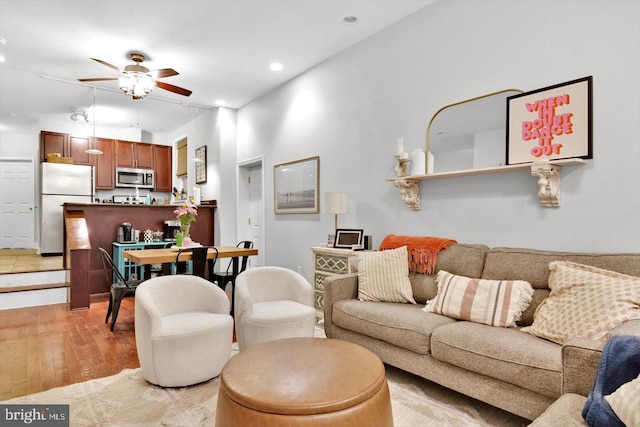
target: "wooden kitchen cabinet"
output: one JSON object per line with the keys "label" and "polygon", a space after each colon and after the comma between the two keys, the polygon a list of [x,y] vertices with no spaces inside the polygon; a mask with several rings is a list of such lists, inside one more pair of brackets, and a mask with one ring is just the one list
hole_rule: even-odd
{"label": "wooden kitchen cabinet", "polygon": [[154,145],[147,143],[136,143],[136,168],[144,168],[153,169],[155,164],[154,159]]}
{"label": "wooden kitchen cabinet", "polygon": [[115,141],[111,139],[100,138],[96,138],[96,148],[102,151],[103,155],[94,155],[93,164],[95,167],[95,190],[111,190],[115,188]]}
{"label": "wooden kitchen cabinet", "polygon": [[118,140],[115,141],[116,163],[116,167],[124,167],[135,168],[135,154],[134,150],[136,142]]}
{"label": "wooden kitchen cabinet", "polygon": [[40,158],[41,161],[47,161],[47,155],[53,153],[59,153],[63,157],[69,157],[73,158],[73,163],[81,165],[92,165],[91,155],[86,153],[90,146],[90,137],[80,137],[58,132],[41,131]]}
{"label": "wooden kitchen cabinet", "polygon": [[155,161],[155,184],[154,191],[163,192],[170,192],[172,188],[172,146],[153,145]]}
{"label": "wooden kitchen cabinet", "polygon": [[78,137],[69,135],[68,155],[74,159],[74,164],[87,165],[91,165],[92,161],[91,157],[96,155],[89,154],[85,151],[91,148],[90,143],[90,137]]}
{"label": "wooden kitchen cabinet", "polygon": [[45,131],[41,131],[40,152],[40,158],[41,162],[47,161],[47,155],[53,153],[59,153],[64,156],[68,142],[68,135],[64,133],[51,132]]}
{"label": "wooden kitchen cabinet", "polygon": [[141,168],[150,169],[154,169],[154,159],[153,144],[143,143],[139,143],[130,141],[116,140],[116,167]]}

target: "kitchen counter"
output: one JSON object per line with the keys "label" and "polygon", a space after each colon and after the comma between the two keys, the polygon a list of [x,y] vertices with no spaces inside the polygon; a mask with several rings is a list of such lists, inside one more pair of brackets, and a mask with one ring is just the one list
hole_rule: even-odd
{"label": "kitchen counter", "polygon": [[[65,213],[70,212],[83,212],[86,219],[91,247],[90,254],[89,281],[91,294],[96,294],[109,292],[111,283],[106,278],[103,269],[102,262],[98,248],[102,247],[112,254],[112,244],[117,238],[117,227],[124,222],[131,223],[134,229],[143,231],[149,229],[156,231],[164,231],[163,225],[165,220],[177,219],[173,211],[181,205],[139,205],[104,203],[64,203],[63,208]],[[192,223],[190,233],[193,240],[204,245],[213,245],[215,236],[215,225],[214,221],[217,204],[198,206],[198,214],[196,222]],[[63,266],[73,269],[73,265],[69,266],[69,258],[66,243],[66,231],[65,229]]]}
{"label": "kitchen counter", "polygon": [[[135,204],[113,203],[66,203],[68,204],[72,204],[75,206],[100,206],[123,207],[136,207],[159,208],[166,208],[170,207],[175,209],[183,205],[181,204],[149,204],[151,205],[143,204]],[[217,203],[215,200],[212,205],[199,205],[198,208],[217,208]]]}

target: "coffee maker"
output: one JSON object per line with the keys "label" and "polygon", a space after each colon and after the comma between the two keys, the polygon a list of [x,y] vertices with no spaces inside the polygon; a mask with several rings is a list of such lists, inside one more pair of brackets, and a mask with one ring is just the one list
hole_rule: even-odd
{"label": "coffee maker", "polygon": [[164,224],[164,231],[165,241],[175,241],[176,237],[175,237],[177,232],[180,231],[180,221],[176,219],[170,220],[165,220],[163,226]]}
{"label": "coffee maker", "polygon": [[119,225],[117,231],[117,243],[135,243],[132,225],[126,222]]}

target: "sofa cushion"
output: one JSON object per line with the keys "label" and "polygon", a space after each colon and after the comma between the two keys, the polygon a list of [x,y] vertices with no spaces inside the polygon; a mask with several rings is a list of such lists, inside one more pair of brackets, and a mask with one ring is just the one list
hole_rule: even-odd
{"label": "sofa cushion", "polygon": [[[521,321],[517,323],[522,326],[530,325],[533,321],[533,316],[536,309],[546,296],[548,292],[549,263],[555,261],[569,261],[615,271],[634,276],[640,276],[640,263],[638,254],[622,253],[582,253],[535,250],[537,249],[499,247],[488,250],[481,275],[482,279],[503,280],[526,280],[535,288],[533,302],[524,313]],[[458,274],[463,274],[452,270],[446,270]],[[470,277],[480,277],[465,274]]]}
{"label": "sofa cushion", "polygon": [[589,427],[582,417],[581,412],[587,397],[573,393],[568,393],[563,395],[544,411],[545,412],[533,421],[528,427]]}
{"label": "sofa cushion", "polygon": [[407,247],[403,246],[399,248],[382,251],[357,252],[358,270],[358,299],[364,301],[379,301],[383,302],[414,303],[412,288],[408,275],[407,252]]}
{"label": "sofa cushion", "polygon": [[437,293],[437,288],[436,275],[429,275],[410,273],[409,278],[411,283],[414,300],[419,304],[425,304],[429,300],[435,297]]}
{"label": "sofa cushion", "polygon": [[635,277],[586,265],[563,261],[549,263],[551,272],[549,279],[550,295],[538,308],[531,326],[522,329],[523,331],[561,344],[573,337],[581,337],[605,342],[610,331],[625,321],[640,318],[640,277]]}
{"label": "sofa cushion", "polygon": [[549,263],[555,261],[568,261],[614,271],[633,276],[640,276],[640,258],[638,254],[624,253],[582,253],[547,251],[519,248],[492,248],[487,253],[483,271],[481,277],[485,279],[502,280],[524,280],[530,282],[534,288],[548,288],[549,268]]}
{"label": "sofa cushion", "polygon": [[428,302],[423,310],[462,320],[467,320],[492,326],[507,327],[515,326],[515,322],[520,319],[522,313],[530,304],[532,297],[533,289],[528,282],[519,280],[505,281],[478,279],[455,275],[441,269],[437,276],[438,295]]}
{"label": "sofa cushion", "polygon": [[447,248],[439,252],[436,263],[435,273],[441,270],[445,270],[455,274],[477,278],[481,277],[483,270],[485,261],[485,257],[489,250],[487,246],[483,245],[465,244],[452,244]]}
{"label": "sofa cushion", "polygon": [[459,321],[453,324],[443,325],[434,330],[432,334],[431,349],[432,356],[436,359],[462,368],[519,386],[552,398],[558,398],[561,393],[561,372],[562,366],[560,345],[521,332],[514,328],[498,328],[471,322]]}
{"label": "sofa cushion", "polygon": [[439,326],[457,322],[450,318],[436,314],[423,312],[420,305],[377,302],[368,302],[350,299],[338,301],[334,304],[332,312],[332,319],[335,326],[355,332],[407,349],[420,354],[429,354],[431,342],[432,331]]}

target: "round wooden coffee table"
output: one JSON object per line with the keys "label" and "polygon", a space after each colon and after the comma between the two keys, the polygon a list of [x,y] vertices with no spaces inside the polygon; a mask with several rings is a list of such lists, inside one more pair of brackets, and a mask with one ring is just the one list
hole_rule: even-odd
{"label": "round wooden coffee table", "polygon": [[231,359],[222,370],[215,422],[216,427],[232,426],[267,425],[290,426],[328,426],[343,425],[393,427],[393,422],[389,391],[382,362],[376,355],[361,346],[341,340],[317,338],[289,338],[250,346]]}

